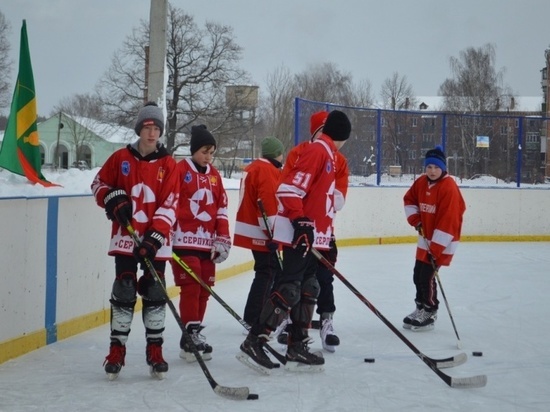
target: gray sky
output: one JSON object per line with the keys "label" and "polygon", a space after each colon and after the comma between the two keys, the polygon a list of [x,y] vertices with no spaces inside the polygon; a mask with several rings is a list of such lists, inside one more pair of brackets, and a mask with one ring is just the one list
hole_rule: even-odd
{"label": "gray sky", "polygon": [[[262,87],[268,74],[284,64],[293,74],[305,70],[310,63],[334,62],[342,72],[350,72],[356,81],[369,79],[377,96],[383,81],[396,72],[406,76],[418,96],[436,95],[440,84],[450,75],[449,59],[469,47],[479,47],[487,43],[496,44],[496,69],[506,68],[504,80],[518,96],[536,96],[541,94],[540,71],[544,64],[544,50],[550,46],[550,39],[547,19],[550,14],[550,0],[464,0],[460,2],[441,0],[394,0],[390,1],[346,0],[327,2],[316,0],[284,0],[274,1],[250,0],[221,0],[187,1],[173,0],[172,4],[187,11],[201,27],[207,19],[233,27],[238,44],[244,48],[241,67],[250,73],[255,84]],[[13,81],[17,73],[21,20],[26,19],[36,87],[39,115],[47,115],[62,98],[78,93],[91,92],[99,79],[109,66],[113,55],[140,20],[149,18],[150,0],[3,0],[0,9],[12,26],[10,40],[14,62]]]}

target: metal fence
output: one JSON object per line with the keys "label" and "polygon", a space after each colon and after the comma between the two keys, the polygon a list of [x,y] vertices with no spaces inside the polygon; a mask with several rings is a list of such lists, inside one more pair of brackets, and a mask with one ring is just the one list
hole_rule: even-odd
{"label": "metal fence", "polygon": [[347,157],[351,175],[359,176],[376,176],[376,184],[379,185],[385,176],[417,175],[423,173],[423,161],[426,151],[438,145],[442,146],[447,157],[447,168],[449,173],[461,179],[471,179],[477,176],[488,175],[506,182],[515,182],[518,188],[522,182],[532,184],[543,183],[545,179],[545,158],[541,144],[541,137],[545,138],[549,118],[538,115],[487,114],[481,115],[458,113],[374,109],[343,106],[295,98],[295,143],[309,139],[309,119],[312,113],[321,110],[341,110],[347,114],[352,124],[352,134],[341,152]]}

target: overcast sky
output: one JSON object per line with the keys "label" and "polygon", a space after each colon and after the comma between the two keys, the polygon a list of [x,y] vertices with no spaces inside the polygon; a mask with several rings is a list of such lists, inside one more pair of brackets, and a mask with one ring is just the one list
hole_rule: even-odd
{"label": "overcast sky", "polygon": [[[450,75],[449,59],[469,47],[480,47],[487,43],[496,44],[496,69],[506,68],[505,81],[518,96],[536,96],[541,94],[540,71],[544,65],[544,50],[550,46],[548,19],[550,15],[550,1],[546,0],[464,0],[459,2],[440,0],[393,0],[389,1],[351,0],[332,1],[294,0],[262,1],[258,0],[178,0],[171,3],[192,15],[201,27],[207,19],[233,27],[237,43],[244,48],[241,66],[250,73],[254,83],[262,87],[268,74],[284,64],[293,74],[305,70],[309,64],[332,62],[343,72],[350,72],[356,81],[368,79],[377,95],[383,82],[395,72],[406,76],[418,96],[436,95],[440,84]],[[89,93],[108,68],[112,57],[141,19],[148,20],[151,0],[2,0],[0,10],[11,24],[11,52],[14,63],[12,77],[14,82],[17,71],[21,23],[26,18],[37,96],[39,115],[48,115],[60,99],[79,93]]]}

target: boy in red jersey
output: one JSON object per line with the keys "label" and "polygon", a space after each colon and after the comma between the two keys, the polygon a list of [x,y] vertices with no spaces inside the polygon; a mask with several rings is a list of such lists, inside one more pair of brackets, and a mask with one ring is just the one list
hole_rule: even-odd
{"label": "boy in red jersey", "polygon": [[[180,181],[180,192],[173,246],[175,253],[210,287],[215,285],[215,264],[223,262],[228,256],[231,246],[227,213],[227,198],[221,175],[211,164],[216,147],[216,140],[203,124],[191,127],[190,151],[192,157],[181,160],[177,165],[177,171]],[[172,268],[176,285],[180,287],[180,298],[179,307],[182,320],[194,343],[205,360],[211,359],[212,347],[208,344],[201,332],[204,327],[202,323],[210,294],[176,262],[172,260]],[[180,342],[180,357],[190,362],[197,360],[183,335]]]}
{"label": "boy in red jersey", "polygon": [[415,331],[422,331],[434,329],[439,303],[437,297],[437,287],[434,268],[430,259],[430,254],[437,267],[450,265],[451,261],[460,239],[463,217],[466,207],[460,191],[454,179],[447,173],[446,164],[446,157],[440,145],[426,153],[424,165],[426,173],[416,179],[404,197],[405,212],[408,223],[419,232],[413,278],[416,289],[416,295],[415,299],[416,309],[403,319],[403,328]]}
{"label": "boy in red jersey", "polygon": [[321,250],[329,250],[332,236],[332,221],[334,214],[335,154],[343,145],[351,133],[351,125],[347,117],[343,112],[335,110],[328,115],[321,135],[305,149],[288,175],[282,179],[276,194],[279,202],[279,208],[274,227],[274,240],[283,245],[283,272],[274,291],[262,309],[259,321],[252,328],[246,339],[241,345],[240,360],[254,368],[268,370],[274,367],[263,347],[269,335],[289,314],[292,322],[288,327],[287,368],[291,370],[318,370],[323,368],[324,360],[322,356],[310,352],[308,346],[309,340],[308,331],[319,292],[319,284],[315,275],[318,265],[318,261],[311,252],[312,246]]}
{"label": "boy in red jersey", "polygon": [[[272,289],[273,284],[281,271],[277,250],[278,246],[269,237],[269,233],[272,233],[272,224],[277,213],[277,200],[275,195],[281,172],[284,147],[280,140],[274,137],[267,137],[261,141],[262,157],[255,160],[245,168],[241,181],[239,197],[240,198],[236,218],[234,240],[233,244],[251,250],[253,255],[255,276],[251,285],[244,311],[243,319],[249,326],[257,322],[262,308]],[[258,199],[263,203],[270,227],[268,232],[261,212],[258,205]]]}
{"label": "boy in red jersey", "polygon": [[[333,316],[336,309],[334,298],[334,294],[333,283],[334,277],[331,271],[323,264],[319,264],[316,274],[320,287],[319,297],[318,295],[316,313],[320,315],[319,327],[322,344],[324,349],[331,352],[335,352],[335,346],[340,345],[340,339],[336,334],[333,325]],[[288,174],[302,153],[323,131],[323,127],[330,112],[324,111],[320,111],[312,114],[310,118],[310,129],[311,139],[301,143],[293,148],[289,153],[283,169],[283,179]],[[335,168],[334,211],[339,211],[343,208],[348,189],[349,171],[347,160],[342,153],[339,151],[335,153]],[[337,247],[334,232],[331,241],[329,250],[324,250],[320,251],[331,264],[335,265],[337,258]],[[288,336],[286,332],[282,332],[277,337],[279,343],[286,344]],[[285,324],[283,321],[282,328]]]}
{"label": "boy in red jersey", "polygon": [[[105,370],[111,380],[116,378],[125,362],[126,345],[134,312],[137,292],[143,297],[143,320],[147,342],[146,357],[152,373],[161,379],[169,367],[163,358],[162,349],[166,302],[163,287],[155,279],[144,264],[145,257],[151,261],[163,283],[166,262],[171,256],[170,232],[175,221],[179,187],[176,163],[159,140],[164,128],[164,116],[161,109],[154,103],[148,103],[139,112],[135,126],[135,131],[139,138],[136,142],[118,150],[109,157],[92,182],[91,188],[97,204],[105,209],[107,216],[112,222],[111,241],[108,254],[115,257],[115,278],[112,288],[111,301],[111,337],[110,352],[104,361]],[[130,223],[142,240],[140,244],[135,245],[126,227]],[[142,263],[143,276],[137,279],[138,262]]]}

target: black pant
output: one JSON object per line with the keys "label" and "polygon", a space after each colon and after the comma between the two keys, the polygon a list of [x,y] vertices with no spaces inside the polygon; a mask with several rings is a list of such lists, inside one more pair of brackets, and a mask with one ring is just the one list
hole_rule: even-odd
{"label": "black pant", "polygon": [[254,268],[255,276],[251,285],[244,311],[243,319],[247,324],[252,325],[257,322],[265,302],[269,296],[275,283],[281,272],[281,268],[277,256],[275,252],[264,252],[251,250],[255,261]]}
{"label": "black pant", "polygon": [[437,288],[434,270],[431,264],[416,260],[415,263],[413,275],[413,280],[416,287],[416,300],[417,304],[422,304],[425,309],[434,310],[438,310],[439,302],[437,298]]}
{"label": "black pant", "polygon": [[316,313],[320,315],[320,314],[325,313],[331,313],[335,312],[336,308],[334,298],[333,287],[334,275],[325,265],[318,261],[318,268],[316,272],[317,279],[319,283],[320,287],[320,292],[317,301],[317,306]]}

